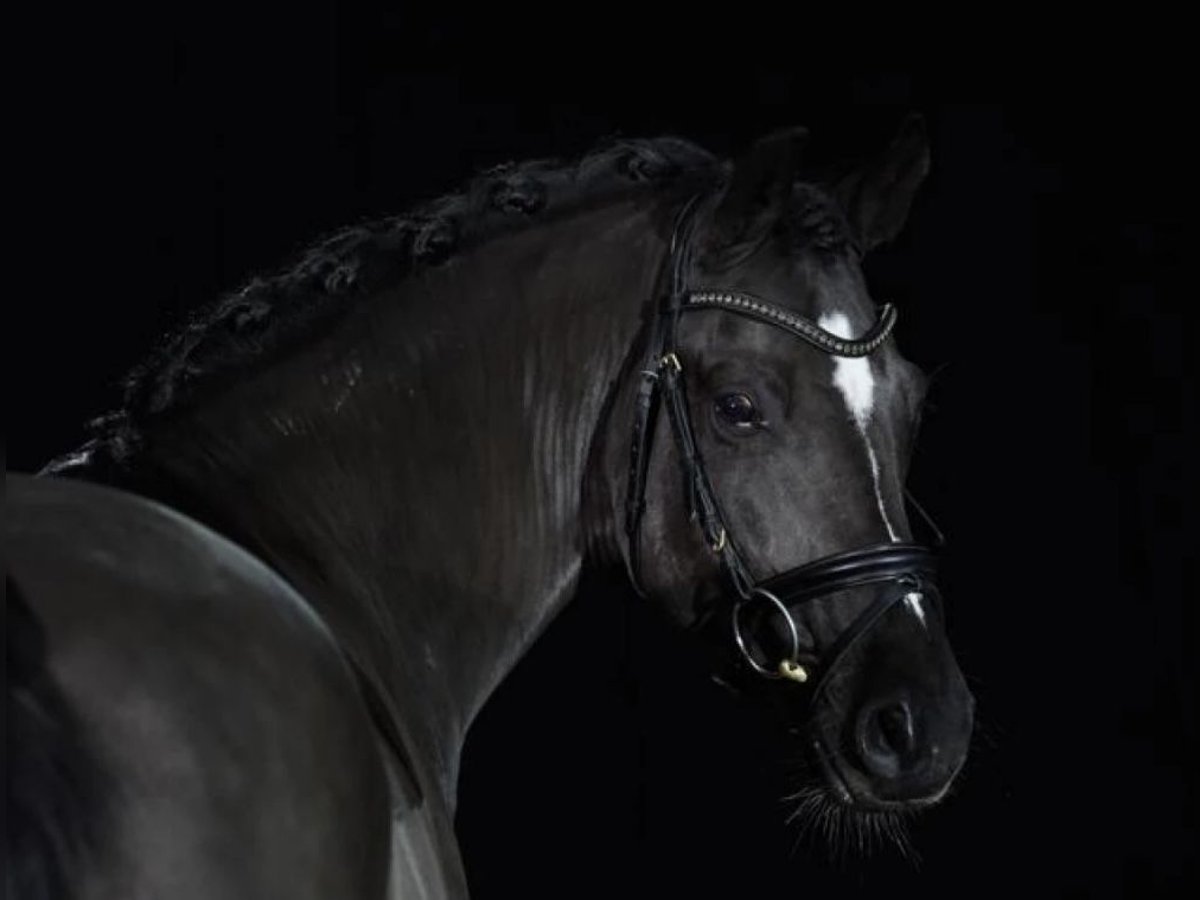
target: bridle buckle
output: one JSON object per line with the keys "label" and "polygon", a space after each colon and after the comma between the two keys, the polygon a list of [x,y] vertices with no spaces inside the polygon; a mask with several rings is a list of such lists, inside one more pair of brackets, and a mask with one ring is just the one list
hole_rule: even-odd
{"label": "bridle buckle", "polygon": [[710,544],[711,551],[715,554],[719,554],[725,549],[727,542],[727,532],[725,528],[721,527],[718,538]]}

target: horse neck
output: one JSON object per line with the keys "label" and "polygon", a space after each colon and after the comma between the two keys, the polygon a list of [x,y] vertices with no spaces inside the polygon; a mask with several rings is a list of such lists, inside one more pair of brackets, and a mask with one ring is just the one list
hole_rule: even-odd
{"label": "horse neck", "polygon": [[438,766],[444,794],[453,798],[458,756],[466,729],[480,705],[573,592],[583,559],[581,489],[593,434],[640,323],[640,309],[654,288],[665,249],[649,203],[616,205],[497,240],[358,304],[329,336],[205,405],[151,440],[156,466],[190,491],[194,507],[266,559],[297,585],[329,623],[347,653],[379,688],[411,730],[409,739]]}

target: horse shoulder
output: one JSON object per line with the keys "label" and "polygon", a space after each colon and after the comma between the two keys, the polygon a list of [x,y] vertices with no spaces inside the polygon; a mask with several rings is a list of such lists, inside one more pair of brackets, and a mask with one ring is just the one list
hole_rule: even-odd
{"label": "horse shoulder", "polygon": [[[48,683],[62,698],[61,713],[77,721],[80,740],[72,752],[86,753],[100,784],[84,801],[97,824],[97,845],[71,878],[82,896],[196,896],[381,897],[405,884],[417,896],[448,896],[437,886],[459,880],[438,870],[444,855],[417,803],[382,743],[357,683],[331,635],[306,603],[283,579],[248,553],[203,526],[159,504],[109,488],[64,480],[6,476],[5,543],[9,577],[29,609]],[[421,870],[419,877],[397,872],[391,860],[398,852]],[[48,868],[67,865],[57,857]]]}

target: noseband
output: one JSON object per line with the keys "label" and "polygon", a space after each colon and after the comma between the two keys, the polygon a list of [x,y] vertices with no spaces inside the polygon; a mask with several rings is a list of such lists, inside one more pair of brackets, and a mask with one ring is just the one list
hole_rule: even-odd
{"label": "noseband", "polygon": [[[687,312],[706,309],[732,313],[778,328],[831,356],[864,357],[886,342],[896,321],[896,311],[889,303],[881,308],[876,323],[859,339],[845,339],[793,312],[746,293],[687,289],[686,282],[697,197],[693,197],[683,208],[675,222],[670,249],[670,283],[649,326],[647,358],[637,396],[626,504],[626,528],[632,577],[640,592],[640,527],[645,507],[646,480],[659,408],[665,403],[676,447],[691,521],[695,521],[737,597],[731,613],[733,640],[743,660],[761,676],[804,682],[817,675],[812,702],[822,695],[837,664],[892,606],[904,599],[918,602],[929,594],[937,600],[935,555],[921,544],[899,542],[878,544],[827,556],[762,581],[754,579],[729,531],[697,444],[688,405],[684,372],[676,338],[680,319]],[[793,613],[798,606],[839,591],[871,585],[883,586],[875,600],[819,655],[801,649]],[[783,617],[790,648],[774,666],[755,658],[743,635],[743,617],[750,604],[765,602]]]}

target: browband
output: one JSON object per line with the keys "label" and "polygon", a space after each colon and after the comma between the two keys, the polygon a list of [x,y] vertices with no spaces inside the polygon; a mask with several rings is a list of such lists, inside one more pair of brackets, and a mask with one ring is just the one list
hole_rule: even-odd
{"label": "browband", "polygon": [[739,292],[695,291],[685,295],[682,304],[683,310],[702,309],[721,309],[769,324],[787,331],[830,355],[846,357],[862,357],[870,354],[885,341],[894,327],[897,317],[896,309],[890,303],[881,307],[878,319],[869,331],[859,339],[846,339],[824,329],[817,324],[791,311],[778,307],[750,294]]}

